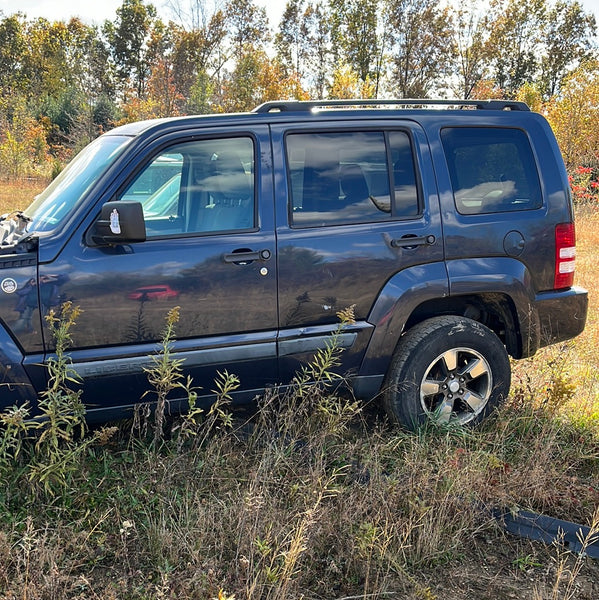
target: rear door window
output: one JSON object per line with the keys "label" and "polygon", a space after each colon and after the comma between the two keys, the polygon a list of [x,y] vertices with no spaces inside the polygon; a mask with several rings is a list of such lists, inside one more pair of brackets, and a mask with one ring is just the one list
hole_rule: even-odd
{"label": "rear door window", "polygon": [[542,194],[535,160],[528,138],[524,132],[517,129],[482,127],[447,128],[441,131],[441,136],[451,180],[456,207],[459,213],[466,215],[538,209],[542,204]]}
{"label": "rear door window", "polygon": [[398,218],[417,217],[420,212],[413,155],[409,136],[403,131],[378,132],[345,132],[289,134],[286,139],[286,148],[291,196],[290,209],[290,223],[296,227],[307,227],[385,221]]}

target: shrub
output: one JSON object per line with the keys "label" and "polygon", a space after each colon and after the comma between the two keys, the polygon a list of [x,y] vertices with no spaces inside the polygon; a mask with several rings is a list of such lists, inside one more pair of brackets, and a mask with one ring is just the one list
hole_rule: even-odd
{"label": "shrub", "polygon": [[578,204],[585,205],[591,204],[594,205],[599,201],[599,182],[597,179],[596,169],[591,167],[579,166],[569,174],[569,181],[571,188],[574,202]]}

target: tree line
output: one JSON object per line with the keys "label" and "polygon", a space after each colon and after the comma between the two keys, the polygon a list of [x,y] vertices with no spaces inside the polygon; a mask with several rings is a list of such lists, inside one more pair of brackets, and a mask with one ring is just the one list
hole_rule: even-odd
{"label": "tree line", "polygon": [[64,162],[72,152],[114,125],[146,118],[252,109],[263,101],[278,99],[347,98],[507,97],[524,99],[549,113],[578,88],[593,84],[598,76],[595,18],[576,0],[468,0],[449,6],[442,0],[288,0],[279,24],[269,24],[265,9],[252,0],[170,0],[168,22],[161,18],[153,5],[142,0],[123,0],[113,19],[93,26],[74,18],[67,22],[27,18],[22,12],[0,18],[0,167],[5,177],[14,177]]}

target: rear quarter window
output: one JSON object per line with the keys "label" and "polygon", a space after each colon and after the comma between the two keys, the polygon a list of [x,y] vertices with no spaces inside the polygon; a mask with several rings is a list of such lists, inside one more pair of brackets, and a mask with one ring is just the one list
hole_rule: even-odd
{"label": "rear quarter window", "polygon": [[441,131],[441,137],[451,180],[457,212],[466,215],[529,210],[540,208],[542,204],[542,194],[535,160],[527,135],[521,130],[517,129],[482,127],[446,128]]}

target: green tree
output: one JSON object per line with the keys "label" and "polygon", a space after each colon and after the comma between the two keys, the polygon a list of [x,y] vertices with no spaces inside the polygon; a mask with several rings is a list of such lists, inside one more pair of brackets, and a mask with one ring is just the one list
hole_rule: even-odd
{"label": "green tree", "polygon": [[123,88],[132,85],[136,91],[137,97],[143,97],[147,80],[151,72],[148,45],[152,30],[156,25],[157,19],[155,6],[144,4],[143,0],[123,0],[123,4],[118,8],[115,22],[105,21],[103,28],[103,32],[107,40],[118,78]]}
{"label": "green tree", "polygon": [[206,72],[201,72],[197,74],[195,82],[190,89],[187,102],[187,110],[194,114],[206,114],[214,112],[213,104],[215,87],[213,82],[213,78],[209,76]]}
{"label": "green tree", "polygon": [[30,88],[29,93],[37,97],[49,96],[56,99],[73,81],[74,75],[69,68],[67,49],[70,43],[69,33],[66,24],[62,22],[51,23],[47,20],[41,18],[27,23],[26,32],[28,48],[25,58],[25,75],[28,79]]}
{"label": "green tree", "polygon": [[[231,54],[227,56],[233,66],[229,73],[224,70],[218,81],[211,80],[211,88],[214,93],[214,102],[218,111],[235,110],[248,110],[261,102],[263,96],[261,79],[264,69],[271,64],[262,48],[270,38],[267,18],[265,9],[255,5],[253,0],[230,0],[225,9],[225,21],[228,29]],[[200,83],[205,84],[205,80]]]}
{"label": "green tree", "polygon": [[490,7],[489,20],[490,37],[489,41],[490,59],[492,64],[493,76],[498,86],[503,89],[509,97],[513,97],[521,86],[528,81],[534,80],[542,50],[541,43],[541,33],[546,17],[546,7],[545,0],[531,0],[524,2],[520,0],[492,0]]}
{"label": "green tree", "polygon": [[233,47],[233,57],[236,61],[240,61],[246,53],[268,42],[270,38],[269,26],[265,8],[256,6],[253,0],[230,0],[226,6],[225,11],[226,22],[229,29],[229,33]]}
{"label": "green tree", "polygon": [[593,42],[597,24],[594,16],[585,12],[581,4],[576,0],[559,0],[548,13],[542,32],[545,49],[541,62],[541,80],[543,92],[546,97],[550,97],[559,92],[562,82],[567,75],[584,61],[591,57]]}
{"label": "green tree", "polygon": [[72,45],[71,34],[66,23],[62,22],[51,23],[45,19],[37,19],[26,24],[28,48],[24,61],[24,69],[28,82],[28,96],[30,113],[40,120],[47,118],[51,124],[48,130],[48,140],[51,145],[68,145],[72,129],[82,110],[82,99],[78,86],[79,78],[69,58],[69,51]]}
{"label": "green tree", "polygon": [[346,63],[357,73],[362,82],[373,80],[376,84],[376,92],[381,76],[382,64],[381,60],[385,45],[385,38],[383,33],[379,34],[379,30],[384,32],[388,29],[384,27],[379,27],[380,0],[336,0],[332,5],[332,30],[331,34],[336,56],[336,62],[340,64]]}
{"label": "green tree", "polygon": [[211,100],[212,79],[217,77],[226,61],[224,49],[224,41],[226,37],[226,29],[224,13],[219,10],[213,14],[207,22],[195,29],[188,30],[180,26],[172,27],[173,45],[171,60],[173,67],[173,81],[176,88],[183,98],[187,99],[187,105],[183,108],[195,112],[208,112]]}
{"label": "green tree", "polygon": [[78,91],[80,109],[76,119],[72,124],[73,136],[79,146],[87,144],[100,133],[109,128],[116,117],[116,106],[114,101],[110,102],[108,98],[115,98],[115,90],[114,73],[110,66],[108,49],[99,35],[98,28],[94,26],[89,26],[77,19],[71,19],[67,26],[69,42],[65,50],[67,67],[73,76],[71,86]]}
{"label": "green tree", "polygon": [[[100,128],[95,119],[97,100],[102,96],[114,95],[112,72],[109,67],[107,49],[99,38],[97,29],[86,25],[76,18],[67,23],[59,22],[51,23],[43,18],[27,23],[27,50],[23,60],[31,112],[39,119],[46,117],[50,119],[49,142],[53,145],[59,144],[68,146],[85,144],[98,135]],[[105,128],[109,123],[103,122]]]}
{"label": "green tree", "polygon": [[231,111],[245,111],[250,110],[260,103],[257,91],[257,83],[261,69],[263,65],[261,61],[267,58],[261,53],[251,51],[247,51],[242,53],[241,57],[237,60],[234,70],[225,76],[222,88],[222,97],[219,103],[219,110],[224,112]]}
{"label": "green tree", "polygon": [[308,31],[308,37],[310,50],[307,59],[306,67],[310,86],[313,90],[314,97],[324,98],[331,67],[332,52],[331,45],[331,25],[328,12],[322,2],[309,4],[304,14],[305,24]]}
{"label": "green tree", "polygon": [[451,56],[451,30],[452,26],[450,14],[447,8],[440,8],[438,0],[387,0],[386,13],[392,34],[391,58],[393,67],[391,88],[401,97],[408,98],[428,97],[435,87],[439,88],[450,70]]}
{"label": "green tree", "polygon": [[479,82],[484,79],[488,71],[488,29],[485,17],[481,9],[480,0],[471,0],[452,8],[452,15],[453,29],[451,46],[454,52],[452,71],[455,81],[451,87],[455,97],[468,99]]}
{"label": "green tree", "polygon": [[40,99],[38,106],[38,117],[48,117],[53,126],[50,134],[49,139],[52,144],[68,145],[76,124],[83,110],[82,96],[77,88],[73,85],[65,86],[60,91],[54,95],[47,95]]}
{"label": "green tree", "polygon": [[[92,107],[92,121],[97,132],[102,133],[111,128],[118,118],[118,107],[113,97],[101,93],[96,99]],[[89,131],[90,138],[94,132]]]}
{"label": "green tree", "polygon": [[21,14],[16,14],[2,19],[0,22],[0,88],[3,94],[10,94],[16,91],[24,91],[26,86],[26,80],[23,71],[24,66],[23,63],[27,48],[25,25],[24,19]]}
{"label": "green tree", "polygon": [[274,44],[277,51],[277,56],[280,63],[288,72],[295,73],[302,76],[307,58],[310,53],[307,24],[305,18],[305,4],[304,0],[289,0],[286,5],[279,24],[279,30],[276,34],[274,40]]}

